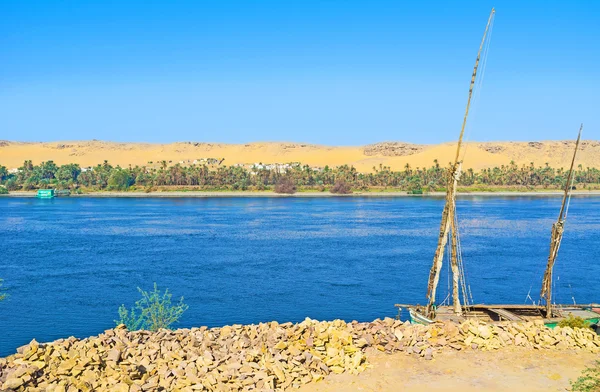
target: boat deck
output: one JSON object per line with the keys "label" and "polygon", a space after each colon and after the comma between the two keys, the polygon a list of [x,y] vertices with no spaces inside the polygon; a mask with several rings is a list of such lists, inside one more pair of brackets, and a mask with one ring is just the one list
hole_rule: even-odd
{"label": "boat deck", "polygon": [[[480,304],[470,306],[466,308],[467,312],[459,315],[455,314],[451,306],[441,306],[437,307],[434,321],[450,321],[459,323],[469,320],[478,320],[486,322],[492,322],[511,321],[515,322],[524,321],[533,321],[540,320],[547,324],[557,323],[569,315],[582,318],[596,323],[600,317],[600,312],[595,308],[581,306],[563,305],[557,305],[553,310],[553,317],[549,318],[545,318],[545,307],[537,305],[509,305],[505,304],[491,305]],[[418,313],[425,322],[430,322],[432,321],[422,317],[422,313],[423,309],[401,305],[395,305],[399,307],[411,308]]]}

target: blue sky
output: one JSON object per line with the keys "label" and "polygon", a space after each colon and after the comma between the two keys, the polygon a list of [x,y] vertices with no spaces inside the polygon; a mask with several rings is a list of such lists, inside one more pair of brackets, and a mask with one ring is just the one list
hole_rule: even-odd
{"label": "blue sky", "polygon": [[584,139],[600,139],[600,1],[428,1],[419,2],[376,0],[284,1],[234,0],[160,1],[58,1],[0,0],[0,139],[31,141],[94,139],[156,142],[195,141],[241,143],[256,141],[293,141],[337,145],[357,145],[390,140],[432,144],[456,139],[460,129],[474,58],[491,7],[497,10],[485,76],[469,130],[470,141],[574,139],[580,122],[585,122]]}

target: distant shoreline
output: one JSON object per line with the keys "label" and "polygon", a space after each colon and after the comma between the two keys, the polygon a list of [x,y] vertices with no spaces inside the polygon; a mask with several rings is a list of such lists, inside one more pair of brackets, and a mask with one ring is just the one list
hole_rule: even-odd
{"label": "distant shoreline", "polygon": [[[413,170],[430,168],[436,160],[444,168],[455,159],[456,142],[447,142],[428,144],[417,144],[395,141],[352,146],[321,145],[293,142],[254,142],[238,144],[194,142],[154,143],[126,143],[92,140],[40,142],[0,141],[0,165],[6,166],[8,170],[22,167],[24,160],[33,160],[34,166],[51,160],[58,165],[77,164],[83,168],[93,167],[106,161],[112,165],[124,168],[139,166],[148,169],[160,169],[164,161],[170,166],[178,164],[184,166],[208,164],[207,160],[224,160],[221,165],[232,166],[240,165],[249,168],[254,165],[276,165],[298,163],[315,168],[336,167],[347,165],[355,168],[358,173],[375,173],[385,167],[392,171],[404,171],[407,165]],[[529,168],[532,161],[537,169],[546,164],[553,168],[569,168],[574,146],[574,140],[549,140],[545,141],[520,141],[468,142],[468,152],[464,158],[463,170],[472,169],[477,172],[483,169],[510,167],[512,162],[520,168]],[[577,162],[587,168],[600,168],[600,140],[583,140],[582,145],[587,151],[578,157]]]}
{"label": "distant shoreline", "polygon": [[[112,192],[94,192],[82,194],[73,194],[67,197],[76,198],[220,198],[243,197],[290,198],[318,198],[341,197],[409,197],[426,198],[430,197],[437,198],[445,196],[445,192],[431,192],[426,194],[418,195],[407,194],[407,192],[355,192],[351,194],[344,195],[327,192],[299,192],[291,195],[283,194],[279,194],[269,191],[265,192],[253,191],[191,191],[153,192],[149,193],[141,192]],[[533,191],[529,192],[517,191],[501,191],[497,192],[458,192],[458,196],[479,196],[492,197],[529,196],[552,197],[563,196],[563,191]],[[12,192],[7,195],[0,195],[0,197],[19,197],[32,198],[36,196],[36,192]],[[597,190],[593,191],[576,191],[572,192],[572,196],[600,196],[600,191]]]}

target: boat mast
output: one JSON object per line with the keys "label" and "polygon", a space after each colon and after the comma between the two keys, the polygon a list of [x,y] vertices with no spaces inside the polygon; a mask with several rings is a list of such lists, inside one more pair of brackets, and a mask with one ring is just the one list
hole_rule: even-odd
{"label": "boat mast", "polygon": [[459,270],[457,260],[456,237],[456,228],[454,224],[456,187],[461,173],[461,162],[459,162],[459,158],[474,88],[482,50],[491,24],[496,10],[492,8],[477,55],[470,84],[468,99],[459,138],[454,162],[450,168],[447,184],[447,190],[445,204],[441,221],[437,247],[430,272],[428,284],[428,292],[427,296],[428,300],[427,313],[428,317],[433,317],[435,312],[434,306],[435,306],[436,293],[443,261],[444,249],[447,243],[449,234],[451,227],[453,233],[452,237],[451,264],[453,275],[453,296],[454,312],[461,313],[461,308],[458,288]]}
{"label": "boat mast", "polygon": [[550,249],[547,266],[544,274],[540,297],[546,301],[546,317],[548,318],[552,317],[552,277],[553,269],[561,243],[563,235],[565,222],[568,209],[568,200],[570,200],[571,190],[573,183],[573,169],[583,127],[583,124],[581,124],[572,160],[568,177],[566,183],[561,207],[557,221],[553,224],[552,229]]}

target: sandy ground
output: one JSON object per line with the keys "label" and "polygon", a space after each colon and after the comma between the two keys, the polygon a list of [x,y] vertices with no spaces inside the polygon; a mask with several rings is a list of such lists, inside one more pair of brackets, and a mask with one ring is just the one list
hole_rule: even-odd
{"label": "sandy ground", "polygon": [[473,351],[459,352],[449,352],[438,355],[431,361],[401,353],[389,355],[378,353],[369,357],[372,368],[358,375],[343,374],[339,375],[331,375],[321,382],[304,385],[299,392],[370,391],[390,392],[403,391],[509,391],[513,392],[522,391],[532,392],[541,391],[566,391],[570,385],[570,380],[576,379],[584,368],[600,358],[598,354],[577,352],[541,351],[514,348],[490,352]]}
{"label": "sandy ground", "polygon": [[[24,160],[32,160],[35,165],[43,161],[52,160],[59,164],[77,163],[84,167],[94,166],[107,160],[112,164],[124,166],[131,165],[158,167],[160,161],[165,160],[174,164],[183,161],[185,165],[201,158],[225,158],[223,165],[298,162],[317,167],[344,165],[352,165],[362,172],[369,172],[380,165],[388,166],[395,170],[403,170],[407,162],[412,168],[432,166],[436,158],[442,166],[453,160],[456,148],[454,142],[435,145],[417,145],[397,142],[351,147],[340,147],[293,143],[278,143],[222,144],[185,142],[166,144],[131,143],[95,141],[73,141],[38,143],[0,141],[0,164],[12,169],[21,166]],[[537,167],[548,163],[553,167],[569,167],[574,145],[573,141],[547,141],[543,142],[472,142],[467,144],[464,166],[477,170],[488,167],[507,165],[512,161],[519,165],[535,163]],[[583,141],[576,161],[586,167],[600,167],[600,141]]]}

